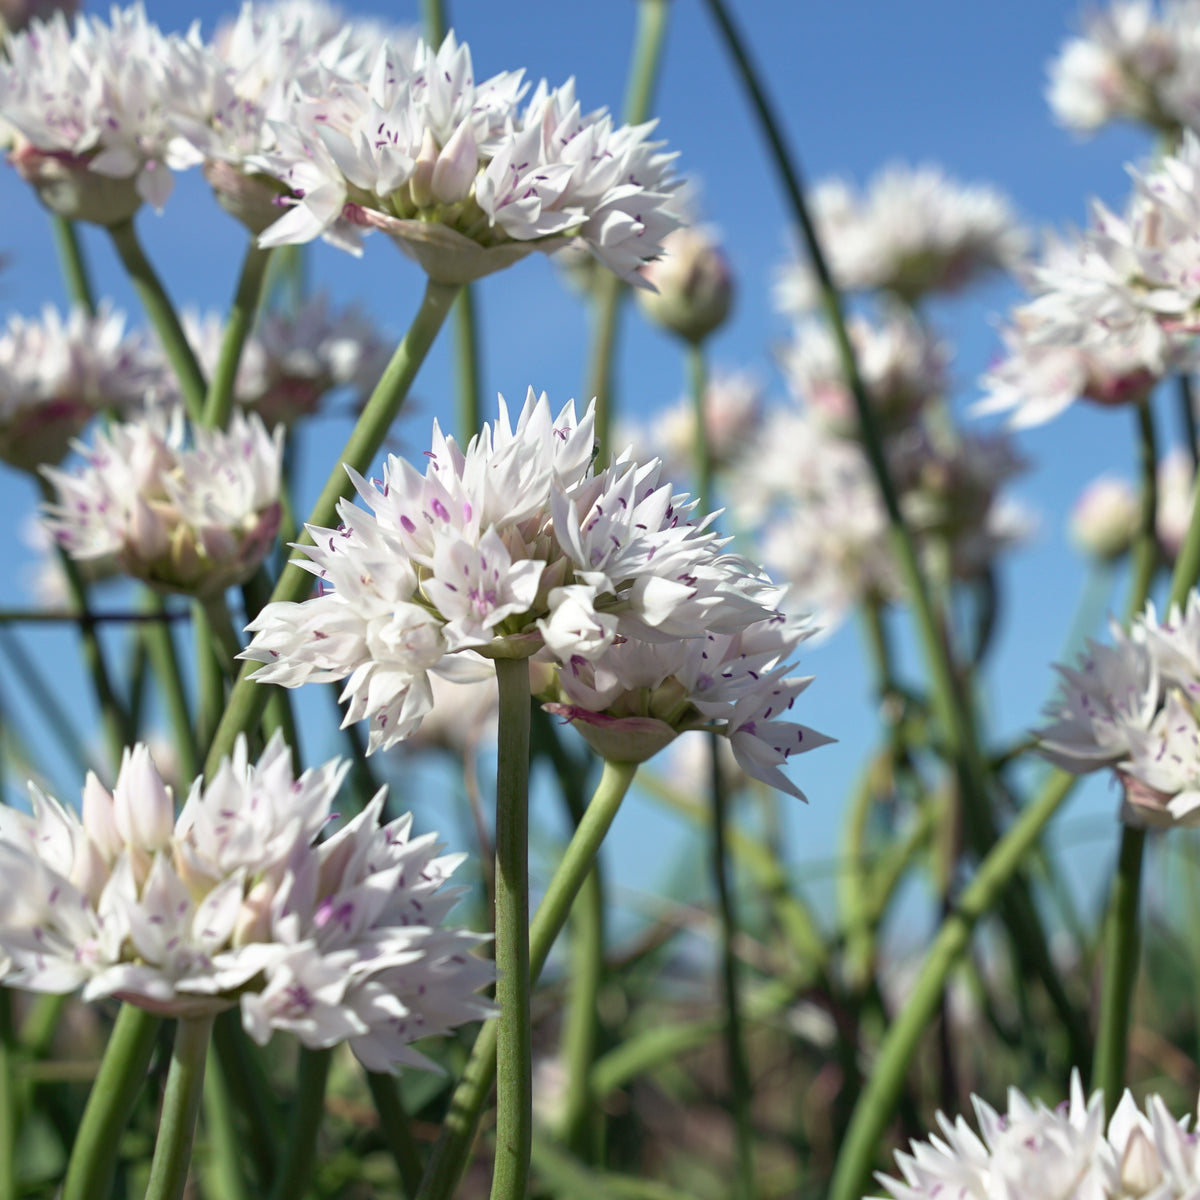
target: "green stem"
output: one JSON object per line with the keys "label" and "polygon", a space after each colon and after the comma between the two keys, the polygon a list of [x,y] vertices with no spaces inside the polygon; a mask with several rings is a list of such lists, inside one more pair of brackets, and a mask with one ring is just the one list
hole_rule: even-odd
{"label": "green stem", "polygon": [[479,336],[477,312],[472,285],[465,285],[455,307],[456,379],[458,398],[458,430],[464,444],[481,429],[482,422],[481,402],[481,383],[479,371]]}
{"label": "green stem", "polygon": [[241,1025],[238,1010],[232,1009],[218,1015],[214,1027],[214,1044],[225,1090],[247,1123],[251,1133],[243,1149],[253,1164],[258,1183],[262,1189],[274,1177],[277,1163],[276,1147],[279,1141],[278,1114],[273,1093],[262,1069],[262,1065]]}
{"label": "green stem", "polygon": [[975,923],[990,910],[1021,867],[1023,861],[1076,782],[1076,778],[1058,770],[1050,777],[1041,795],[1024,810],[984,860],[941,927],[922,964],[917,980],[902,1010],[891,1024],[857,1103],[836,1162],[827,1200],[858,1200],[863,1195],[909,1067],[929,1021],[937,1009],[948,977],[967,945]]}
{"label": "green stem", "polygon": [[127,271],[176,375],[188,415],[195,423],[203,420],[206,389],[203,373],[180,323],[178,315],[162,283],[145,253],[137,236],[132,219],[107,227],[118,254]]}
{"label": "green stem", "polygon": [[[142,638],[166,706],[180,760],[180,774],[183,779],[192,780],[199,770],[199,755],[194,721],[190,710],[187,693],[170,625],[165,619],[145,624],[142,633]],[[161,596],[150,591],[147,602],[153,613],[165,615],[165,606]]]}
{"label": "green stem", "polygon": [[79,239],[76,225],[68,219],[54,213],[51,217],[52,231],[68,295],[73,305],[83,309],[90,316],[95,317],[96,305],[88,268]]}
{"label": "green stem", "polygon": [[420,1152],[410,1130],[408,1115],[403,1106],[395,1076],[367,1071],[366,1077],[380,1122],[380,1133],[398,1167],[405,1196],[410,1199],[416,1195],[422,1177],[422,1165]]}
{"label": "green stem", "polygon": [[496,1154],[491,1193],[492,1200],[524,1200],[528,1192],[532,1130],[532,1047],[530,989],[528,869],[528,796],[530,717],[530,679],[528,662],[525,658],[495,660],[499,696],[496,831],[495,951],[498,974],[495,997],[498,1005]]}
{"label": "green stem", "polygon": [[[368,470],[459,290],[457,285],[444,285],[429,280],[418,313],[363,410],[306,523],[319,527],[337,526],[338,501],[351,494],[354,488],[345,470],[345,464],[361,473]],[[237,734],[249,729],[259,717],[267,699],[266,690],[247,678],[258,665],[246,662],[238,676],[206,759],[206,771],[211,774],[217,763],[231,752]],[[270,601],[300,601],[312,587],[312,574],[291,563],[283,569]],[[312,543],[307,530],[298,539],[303,543]]]}
{"label": "green stem", "polygon": [[1126,608],[1125,621],[1126,626],[1143,609],[1150,592],[1159,561],[1159,555],[1156,531],[1158,454],[1156,433],[1150,401],[1146,399],[1136,406],[1135,412],[1138,428],[1138,446],[1140,485],[1139,523],[1131,551],[1131,586]]}
{"label": "green stem", "polygon": [[1110,1118],[1123,1092],[1133,997],[1138,972],[1139,940],[1138,917],[1145,831],[1125,824],[1122,833],[1117,871],[1114,878],[1105,928],[1105,961],[1092,1085],[1103,1090],[1107,1114]]}
{"label": "green stem", "polygon": [[301,1050],[297,1094],[290,1111],[291,1117],[285,1141],[284,1158],[269,1194],[269,1200],[301,1200],[309,1191],[316,1159],[319,1128],[324,1114],[325,1094],[332,1052],[328,1050],[312,1050],[305,1048]]}
{"label": "green stem", "polygon": [[211,1195],[216,1200],[252,1200],[251,1191],[243,1175],[242,1167],[245,1157],[235,1118],[236,1110],[214,1046],[210,1044],[203,1091],[203,1121],[208,1144],[203,1180],[206,1196]]}
{"label": "green stem", "polygon": [[233,405],[237,372],[243,350],[256,316],[272,250],[258,248],[257,239],[252,238],[246,251],[233,302],[226,324],[217,362],[203,406],[203,423],[210,427],[223,428],[228,424]]}
{"label": "green stem", "polygon": [[442,0],[421,0],[421,6],[423,30],[426,42],[435,49],[439,47],[445,38],[447,27],[447,15]]}
{"label": "green stem", "polygon": [[[575,833],[565,851],[535,915],[529,933],[530,979],[537,980],[554,942],[565,923],[573,903],[636,772],[638,764],[605,762],[600,780]],[[496,1072],[497,1020],[491,1020],[481,1028],[464,1073],[454,1093],[444,1123],[415,1200],[448,1200],[467,1166],[472,1142]]]}
{"label": "green stem", "polygon": [[89,1096],[68,1165],[60,1200],[109,1200],[123,1133],[146,1077],[161,1022],[157,1016],[129,1004],[123,1004],[116,1019],[100,1067]]}
{"label": "green stem", "polygon": [[0,1200],[16,1200],[17,1194],[16,1161],[19,1143],[22,1105],[20,1101],[16,1078],[17,1045],[12,1019],[12,992],[6,988],[0,988]]}
{"label": "green stem", "polygon": [[[593,330],[586,396],[596,400],[595,435],[600,466],[606,465],[611,451],[610,432],[613,403],[613,375],[620,309],[627,287],[620,279],[606,271],[601,271],[596,279],[593,301]],[[670,0],[639,0],[637,26],[624,107],[624,120],[631,125],[643,123],[649,116],[663,52],[669,15]]]}
{"label": "green stem", "polygon": [[213,1022],[213,1014],[199,1017],[180,1018],[177,1023],[155,1146],[145,1200],[181,1200],[187,1183],[197,1116],[202,1097],[205,1067]]}
{"label": "green stem", "polygon": [[[226,710],[225,673],[207,605],[198,600],[194,604],[194,619],[196,665],[199,692],[197,722],[197,735],[200,745],[207,745],[217,729]],[[211,779],[215,773],[215,765],[210,762],[206,763],[206,774]]]}
{"label": "green stem", "polygon": [[1191,376],[1185,369],[1178,377],[1178,385],[1179,405],[1186,442],[1194,471],[1200,468],[1200,431],[1197,426],[1197,418]]}
{"label": "green stem", "polygon": [[718,734],[709,733],[709,748],[711,782],[710,793],[713,813],[712,828],[712,870],[717,892],[721,939],[720,953],[722,990],[725,1008],[724,1039],[731,1094],[730,1099],[734,1122],[737,1160],[737,1195],[744,1200],[752,1200],[756,1192],[755,1184],[751,1111],[752,1091],[743,1031],[743,1017],[735,947],[738,928],[727,846],[728,798],[720,767]]}

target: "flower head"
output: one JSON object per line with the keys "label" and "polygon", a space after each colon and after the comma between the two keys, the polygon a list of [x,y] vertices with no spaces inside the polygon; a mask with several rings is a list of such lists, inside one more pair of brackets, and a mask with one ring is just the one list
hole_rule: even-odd
{"label": "flower head", "polygon": [[0,900],[0,959],[8,958],[4,983],[36,991],[67,992],[81,988],[85,1001],[114,996],[163,1014],[188,1015],[240,1005],[246,1030],[265,1044],[277,1029],[295,1034],[306,1046],[321,1049],[345,1040],[370,1070],[394,1070],[399,1063],[430,1065],[409,1043],[489,1014],[491,1007],[474,993],[494,975],[489,964],[469,953],[481,937],[441,926],[457,894],[444,885],[462,857],[438,856],[434,835],[413,836],[410,815],[381,826],[383,791],[337,833],[321,838],[349,764],[334,761],[295,777],[286,743],[276,734],[257,763],[250,764],[244,737],[209,782],[196,780],[177,819],[172,799],[144,745],[127,752],[112,792],[89,775],[79,816],[33,786],[31,817],[7,809],[0,813],[0,862],[13,885]]}
{"label": "flower head", "polygon": [[1071,538],[1081,550],[1101,561],[1112,561],[1121,557],[1129,550],[1138,527],[1139,505],[1133,489],[1126,480],[1104,475],[1092,481],[1081,494],[1073,507],[1070,519]]}
{"label": "flower head", "polygon": [[126,332],[124,317],[104,303],[93,317],[76,308],[65,320],[49,305],[38,320],[12,316],[0,334],[0,458],[30,472],[42,464],[57,464],[67,452],[70,442],[98,411],[122,413],[167,388],[167,374],[163,360],[143,336]]}
{"label": "flower head", "polygon": [[165,590],[208,595],[248,579],[275,541],[280,519],[279,493],[283,443],[281,426],[271,435],[256,415],[235,414],[227,431],[196,429],[189,431],[180,408],[150,410],[139,419],[97,432],[94,447],[78,446],[87,463],[77,474],[48,467],[44,473],[57,491],[57,503],[47,505],[46,522],[58,542],[74,559],[115,560],[125,572]]}
{"label": "flower head", "polygon": [[16,132],[9,157],[20,173],[34,185],[45,205],[62,215],[110,225],[129,219],[145,200],[161,210],[172,189],[171,171],[195,165],[200,159],[190,147],[178,141],[169,115],[176,96],[188,94],[197,84],[204,50],[195,29],[185,37],[164,34],[147,19],[141,3],[123,9],[113,6],[109,22],[81,14],[72,29],[61,12],[46,22],[36,22],[6,42],[6,58],[0,66],[0,117]]}
{"label": "flower head", "polygon": [[701,342],[724,323],[732,306],[734,289],[731,271],[713,232],[696,226],[688,226],[676,230],[664,238],[661,257],[645,264],[641,269],[642,278],[654,289],[637,291],[638,304],[652,321],[690,342]]}
{"label": "flower head", "polygon": [[[988,186],[958,184],[934,166],[914,167],[896,164],[880,173],[861,197],[841,180],[821,182],[812,192],[814,219],[836,285],[844,291],[885,290],[911,301],[935,291],[953,291],[992,271],[1013,268],[1025,251],[1026,239],[1006,199]],[[778,304],[784,311],[800,314],[812,308],[816,301],[815,281],[808,267],[797,262],[788,266],[781,275],[777,291]]]}
{"label": "flower head", "polygon": [[1200,1161],[1189,1117],[1174,1118],[1159,1095],[1150,1095],[1141,1111],[1127,1090],[1105,1129],[1103,1093],[1086,1098],[1078,1074],[1072,1073],[1069,1101],[1052,1108],[1029,1100],[1015,1088],[1009,1088],[1007,1110],[1003,1115],[977,1096],[973,1097],[978,1134],[961,1115],[952,1122],[939,1111],[937,1118],[940,1134],[912,1143],[908,1152],[896,1152],[900,1178],[877,1176],[893,1200],[929,1200],[948,1193],[966,1200],[990,1200],[1003,1196],[1018,1196],[1032,1200],[1058,1200],[1065,1196],[1110,1200],[1128,1200],[1149,1195],[1159,1200],[1178,1200],[1194,1194],[1200,1180]]}
{"label": "flower head", "polygon": [[[314,545],[302,548],[320,582],[320,594],[300,604],[269,604],[248,628],[256,634],[243,656],[265,664],[253,678],[289,686],[344,678],[348,721],[369,718],[371,748],[386,747],[413,734],[432,705],[430,673],[477,677],[479,657],[537,657],[561,673],[602,680],[633,653],[627,646],[650,646],[647,661],[661,654],[665,680],[682,649],[702,662],[706,637],[728,638],[720,652],[754,637],[749,631],[775,618],[774,599],[749,561],[722,552],[723,542],[693,515],[694,504],[661,479],[661,464],[620,460],[593,474],[593,409],[578,420],[572,403],[553,416],[546,398],[530,394],[514,427],[502,406],[500,419],[463,448],[436,427],[424,474],[398,458],[389,459],[382,481],[355,480],[370,513],[343,501],[339,530],[312,529]],[[764,695],[761,710],[705,712],[696,700],[695,720],[745,734],[746,752],[773,767],[786,757],[785,750],[752,748],[754,722],[768,722],[787,704]],[[791,648],[778,640],[757,665],[782,663]],[[777,723],[762,737],[787,742],[788,732]]]}

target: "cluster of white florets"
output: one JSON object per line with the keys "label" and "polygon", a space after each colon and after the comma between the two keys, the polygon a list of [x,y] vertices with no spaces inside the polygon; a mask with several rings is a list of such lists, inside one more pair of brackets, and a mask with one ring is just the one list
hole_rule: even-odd
{"label": "cluster of white florets", "polygon": [[1091,643],[1081,662],[1073,668],[1058,666],[1061,688],[1045,712],[1051,723],[1036,731],[1042,753],[1061,768],[1079,774],[1111,767],[1124,788],[1123,816],[1127,822],[1140,825],[1196,824],[1200,819],[1200,593],[1192,591],[1185,609],[1175,607],[1161,623],[1152,604],[1133,623],[1127,634],[1114,624],[1111,645]]}
{"label": "cluster of white florets", "polygon": [[286,745],[278,734],[253,765],[243,738],[208,783],[197,779],[177,817],[172,794],[143,744],[127,750],[111,792],[90,774],[83,791],[81,817],[31,784],[32,815],[0,809],[0,863],[8,883],[0,899],[0,967],[5,985],[58,994],[81,989],[85,1001],[112,996],[165,1015],[192,1016],[240,1005],[245,1029],[262,1044],[277,1030],[292,1033],[312,1049],[346,1041],[369,1070],[393,1072],[398,1064],[430,1066],[408,1043],[490,1014],[492,1007],[475,993],[495,976],[491,964],[471,954],[481,936],[440,927],[458,892],[443,886],[463,856],[437,856],[436,835],[412,836],[410,815],[382,824],[383,791],[332,835],[322,838],[349,764],[333,761],[295,777]]}

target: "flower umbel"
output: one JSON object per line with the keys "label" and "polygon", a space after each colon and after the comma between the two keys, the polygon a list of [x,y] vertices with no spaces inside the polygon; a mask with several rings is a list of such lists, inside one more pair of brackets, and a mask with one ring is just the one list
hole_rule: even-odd
{"label": "flower umbel", "polygon": [[333,761],[295,777],[288,748],[277,733],[257,763],[250,764],[244,737],[208,783],[197,779],[177,819],[170,789],[162,781],[145,745],[127,750],[111,793],[89,774],[79,816],[31,784],[32,816],[0,809],[0,863],[12,884],[0,899],[0,960],[8,958],[4,983],[38,992],[81,992],[88,1002],[110,995],[166,1015],[189,1016],[240,1005],[245,1029],[262,1044],[277,1030],[291,1032],[312,1049],[347,1041],[369,1070],[395,1071],[397,1064],[430,1065],[409,1043],[491,1014],[491,1005],[474,994],[494,976],[490,964],[470,953],[482,937],[441,926],[458,893],[443,886],[463,856],[437,856],[436,835],[412,836],[410,815],[381,826],[383,790],[357,816],[321,840],[349,764]]}

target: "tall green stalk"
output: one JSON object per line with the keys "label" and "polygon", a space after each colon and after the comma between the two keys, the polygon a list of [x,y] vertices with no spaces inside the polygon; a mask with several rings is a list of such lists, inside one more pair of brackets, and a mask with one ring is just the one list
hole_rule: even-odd
{"label": "tall green stalk", "polygon": [[491,1200],[525,1200],[528,1191],[532,1133],[532,1056],[528,873],[528,797],[530,725],[530,678],[527,658],[495,660],[499,698],[496,824],[495,958],[498,972],[496,998],[500,1011],[497,1021],[497,1090],[496,1149]]}
{"label": "tall green stalk", "polygon": [[189,418],[198,423],[203,420],[206,389],[204,376],[180,322],[177,312],[156,272],[141,246],[132,219],[107,227],[116,250],[127,271],[176,375]]}
{"label": "tall green stalk", "polygon": [[967,946],[975,923],[995,906],[997,899],[1009,884],[1076,782],[1075,777],[1060,771],[1051,776],[1038,799],[1028,805],[982,863],[937,934],[902,1010],[891,1024],[856,1105],[845,1137],[841,1143],[827,1200],[859,1200],[864,1194],[910,1065],[930,1019],[936,1011],[950,973]]}
{"label": "tall green stalk", "polygon": [[290,1109],[290,1120],[284,1144],[284,1153],[269,1195],[269,1200],[298,1200],[306,1194],[316,1159],[319,1128],[324,1112],[325,1096],[332,1051],[302,1048],[297,1093]]}
{"label": "tall green stalk", "polygon": [[[613,379],[621,305],[627,288],[621,280],[607,271],[597,274],[592,302],[593,323],[586,391],[586,397],[596,399],[595,433],[599,463],[605,466],[611,453],[610,434],[614,394]],[[639,0],[637,26],[624,107],[624,120],[631,125],[645,122],[650,113],[668,26],[670,0]]]}
{"label": "tall green stalk", "polygon": [[160,1018],[130,1004],[123,1004],[118,1014],[81,1120],[59,1200],[110,1200],[115,1169],[123,1133],[145,1080],[161,1023]]}
{"label": "tall green stalk", "polygon": [[[635,775],[638,764],[606,762],[598,785],[545,893],[529,929],[530,981],[537,981],[554,942],[566,922],[570,909]],[[496,1075],[497,1021],[492,1019],[481,1028],[465,1070],[455,1090],[440,1135],[430,1159],[415,1200],[449,1200],[467,1166],[475,1132]]]}
{"label": "tall green stalk", "polygon": [[203,410],[203,423],[209,427],[224,428],[228,424],[233,405],[237,372],[244,346],[256,318],[272,250],[259,248],[256,238],[252,237],[246,251],[233,302],[226,323],[216,366],[208,387]]}
{"label": "tall green stalk", "polygon": [[[1104,929],[1104,969],[1092,1084],[1104,1092],[1106,1110],[1111,1117],[1124,1089],[1127,1048],[1140,953],[1139,915],[1141,880],[1146,831],[1126,824],[1122,830],[1120,849]],[[1150,399],[1136,406],[1141,488],[1139,526],[1132,549],[1131,587],[1126,609],[1126,626],[1144,609],[1158,565],[1157,517],[1157,442]]]}
{"label": "tall green stalk", "polygon": [[150,1173],[145,1200],[181,1200],[188,1179],[195,1128],[202,1097],[205,1068],[214,1015],[180,1018],[177,1023]]}
{"label": "tall green stalk", "polygon": [[[725,1010],[724,1033],[726,1063],[730,1086],[730,1103],[734,1124],[737,1168],[736,1194],[743,1200],[750,1200],[755,1194],[751,1081],[744,1036],[738,960],[735,949],[738,931],[736,904],[727,844],[728,818],[728,794],[719,764],[720,736],[712,732],[707,739],[712,814],[711,868],[718,904],[722,996]],[[713,510],[714,471],[706,403],[708,371],[702,342],[687,343],[686,360],[693,419],[693,455],[701,512]]]}
{"label": "tall green stalk", "polygon": [[51,225],[54,239],[67,292],[72,304],[82,309],[90,316],[96,316],[96,305],[88,267],[79,239],[77,226],[74,222],[58,214],[51,214]]}
{"label": "tall green stalk", "polygon": [[[338,501],[351,494],[354,488],[344,468],[348,465],[361,473],[368,470],[458,293],[459,287],[430,281],[427,286],[418,312],[367,403],[308,518],[308,524],[323,527],[336,526]],[[222,757],[230,755],[237,734],[250,728],[261,714],[269,691],[248,679],[257,664],[246,663],[240,672],[208,752],[205,771],[211,774]],[[286,565],[270,597],[271,601],[300,601],[312,587],[312,574],[293,564]],[[302,543],[312,543],[306,529],[299,539]]]}

